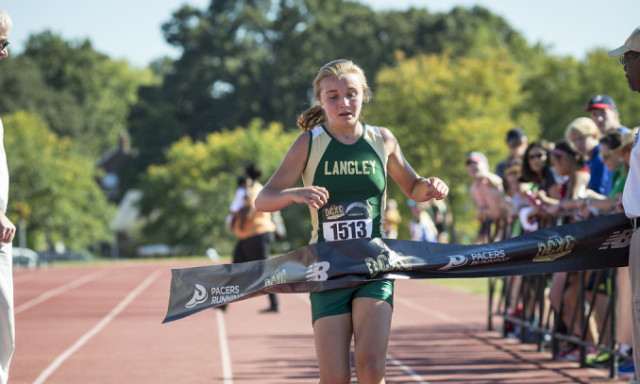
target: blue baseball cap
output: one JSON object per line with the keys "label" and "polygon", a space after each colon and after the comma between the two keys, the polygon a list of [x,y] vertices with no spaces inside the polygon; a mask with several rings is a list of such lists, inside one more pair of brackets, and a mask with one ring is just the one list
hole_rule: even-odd
{"label": "blue baseball cap", "polygon": [[599,94],[590,99],[587,109],[585,110],[590,111],[594,109],[610,109],[617,110],[616,105],[613,99],[607,95]]}

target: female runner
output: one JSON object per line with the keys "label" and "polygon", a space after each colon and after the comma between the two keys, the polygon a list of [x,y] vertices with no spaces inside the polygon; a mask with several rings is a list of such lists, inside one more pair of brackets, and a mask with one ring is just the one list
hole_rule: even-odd
{"label": "female runner", "polygon": [[[419,202],[446,198],[448,186],[441,179],[420,177],[406,161],[397,141],[388,129],[361,123],[360,118],[363,103],[370,100],[370,91],[362,69],[349,60],[336,60],[323,65],[314,81],[314,105],[298,116],[297,124],[304,132],[295,140],[278,168],[256,198],[256,209],[264,211],[277,211],[292,203],[307,204],[310,208],[312,227],[311,243],[359,238],[383,237],[387,173],[393,178],[409,199]],[[316,350],[321,384],[351,383],[350,346],[353,337],[356,375],[360,384],[385,383],[385,362],[391,323],[393,298],[393,281],[379,280],[352,288],[332,290],[311,294],[312,317]],[[293,187],[301,176],[304,187]],[[358,215],[349,215],[349,210],[357,211]],[[330,214],[343,211],[344,216]]]}

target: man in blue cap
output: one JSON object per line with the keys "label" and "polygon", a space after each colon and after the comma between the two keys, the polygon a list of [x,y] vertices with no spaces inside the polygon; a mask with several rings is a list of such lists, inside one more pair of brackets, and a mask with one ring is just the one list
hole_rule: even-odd
{"label": "man in blue cap", "polygon": [[617,108],[615,102],[610,96],[603,94],[599,94],[591,98],[586,109],[590,114],[591,119],[595,122],[603,136],[609,133],[616,132],[622,133],[630,131],[628,127],[622,126]]}

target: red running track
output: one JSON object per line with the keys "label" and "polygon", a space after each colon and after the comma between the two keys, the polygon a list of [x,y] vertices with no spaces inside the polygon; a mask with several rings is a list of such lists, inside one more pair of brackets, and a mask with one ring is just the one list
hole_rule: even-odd
{"label": "red running track", "polygon": [[[267,297],[259,297],[230,305],[226,311],[208,310],[168,324],[161,324],[168,302],[170,270],[191,265],[117,263],[111,266],[52,268],[14,271],[17,346],[10,370],[10,384],[34,383],[67,384],[207,383],[236,384],[254,383],[293,384],[318,383],[307,294],[280,295],[281,313],[263,314],[258,312],[268,306]],[[535,351],[534,346],[503,338],[495,332],[486,331],[487,301],[485,297],[455,291],[424,281],[396,281],[395,309],[387,368],[387,383],[462,383],[469,384],[602,383],[623,382],[608,379],[606,370],[578,368],[576,363],[552,361],[549,353]]]}

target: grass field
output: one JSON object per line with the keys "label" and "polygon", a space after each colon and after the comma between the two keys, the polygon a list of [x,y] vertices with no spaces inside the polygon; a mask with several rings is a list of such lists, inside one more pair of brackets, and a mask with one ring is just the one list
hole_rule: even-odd
{"label": "grass field", "polygon": [[462,291],[474,294],[488,296],[488,278],[455,278],[451,279],[431,279],[426,281],[436,284],[447,287],[454,290]]}

